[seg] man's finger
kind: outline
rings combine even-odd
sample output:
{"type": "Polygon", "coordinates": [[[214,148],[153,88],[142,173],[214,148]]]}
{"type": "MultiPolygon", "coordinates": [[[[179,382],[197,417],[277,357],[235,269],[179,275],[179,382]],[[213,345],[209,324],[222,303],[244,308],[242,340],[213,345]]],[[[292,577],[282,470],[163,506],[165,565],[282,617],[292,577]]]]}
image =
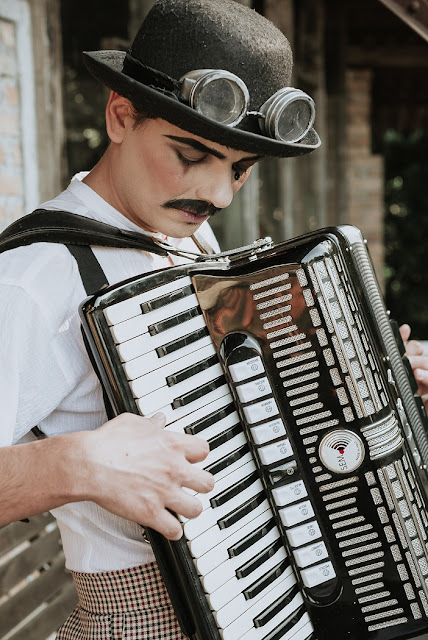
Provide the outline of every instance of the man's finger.
{"type": "Polygon", "coordinates": [[[399,331],[402,339],[405,344],[409,338],[411,333],[411,329],[409,325],[408,324],[404,324],[399,327],[399,331]]]}

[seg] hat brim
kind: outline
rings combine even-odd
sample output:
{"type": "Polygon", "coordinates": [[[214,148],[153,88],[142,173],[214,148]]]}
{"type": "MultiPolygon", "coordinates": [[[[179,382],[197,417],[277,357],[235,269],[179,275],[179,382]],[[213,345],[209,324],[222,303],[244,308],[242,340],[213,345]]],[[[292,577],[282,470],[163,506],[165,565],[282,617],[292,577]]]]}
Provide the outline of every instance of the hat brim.
{"type": "Polygon", "coordinates": [[[304,155],[311,152],[320,146],[321,142],[317,132],[312,128],[302,140],[296,143],[288,143],[272,139],[265,136],[220,124],[200,114],[190,107],[122,73],[125,51],[104,51],[83,52],[84,61],[90,73],[107,87],[135,103],[142,109],[146,106],[151,113],[155,112],[157,116],[193,134],[231,148],[259,155],[279,157],[290,157],[304,155]]]}

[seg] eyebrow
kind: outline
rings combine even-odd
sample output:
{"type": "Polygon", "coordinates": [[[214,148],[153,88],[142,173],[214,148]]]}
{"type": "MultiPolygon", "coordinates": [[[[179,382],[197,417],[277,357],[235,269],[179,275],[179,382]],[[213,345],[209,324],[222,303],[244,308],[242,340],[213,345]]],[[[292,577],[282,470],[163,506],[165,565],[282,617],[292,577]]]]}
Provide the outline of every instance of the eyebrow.
{"type": "MultiPolygon", "coordinates": [[[[220,152],[207,146],[193,138],[182,137],[178,136],[170,135],[165,134],[165,138],[166,137],[173,140],[187,145],[199,151],[210,154],[219,159],[226,159],[226,156],[220,152]]],[[[239,160],[233,164],[238,164],[244,162],[252,161],[256,161],[262,158],[264,156],[258,155],[251,156],[245,157],[239,160]]]]}

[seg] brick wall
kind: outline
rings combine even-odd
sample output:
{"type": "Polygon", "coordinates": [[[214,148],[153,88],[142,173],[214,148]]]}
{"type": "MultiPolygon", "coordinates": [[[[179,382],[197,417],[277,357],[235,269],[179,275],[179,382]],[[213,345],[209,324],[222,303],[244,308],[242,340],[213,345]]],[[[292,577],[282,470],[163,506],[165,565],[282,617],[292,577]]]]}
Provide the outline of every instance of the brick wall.
{"type": "Polygon", "coordinates": [[[24,213],[24,170],[21,146],[20,106],[18,75],[16,24],[8,20],[0,19],[0,155],[0,226],[2,227],[24,213]]]}
{"type": "Polygon", "coordinates": [[[346,154],[347,210],[346,222],[359,227],[367,241],[379,281],[382,285],[382,275],[384,251],[383,244],[383,191],[384,187],[383,172],[383,157],[371,153],[371,101],[372,73],[367,70],[347,70],[346,75],[346,128],[347,150],[346,154]]]}

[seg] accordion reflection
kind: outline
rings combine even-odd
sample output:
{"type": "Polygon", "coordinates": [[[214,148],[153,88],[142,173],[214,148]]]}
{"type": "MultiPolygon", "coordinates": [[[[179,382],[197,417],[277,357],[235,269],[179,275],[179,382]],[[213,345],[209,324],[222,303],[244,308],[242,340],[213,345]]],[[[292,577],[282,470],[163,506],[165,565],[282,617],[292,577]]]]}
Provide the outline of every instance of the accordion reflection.
{"type": "Polygon", "coordinates": [[[238,253],[232,257],[165,269],[112,286],[81,304],[81,317],[107,393],[116,413],[128,411],[147,416],[161,410],[167,417],[167,429],[199,435],[210,442],[210,454],[201,465],[216,476],[213,493],[199,496],[204,508],[200,516],[191,520],[181,518],[184,534],[180,542],[170,542],[152,530],[147,531],[185,635],[196,640],[299,640],[412,638],[428,631],[427,480],[428,443],[425,411],[415,392],[412,376],[384,306],[363,239],[355,227],[330,228],[280,244],[238,253]]]}

